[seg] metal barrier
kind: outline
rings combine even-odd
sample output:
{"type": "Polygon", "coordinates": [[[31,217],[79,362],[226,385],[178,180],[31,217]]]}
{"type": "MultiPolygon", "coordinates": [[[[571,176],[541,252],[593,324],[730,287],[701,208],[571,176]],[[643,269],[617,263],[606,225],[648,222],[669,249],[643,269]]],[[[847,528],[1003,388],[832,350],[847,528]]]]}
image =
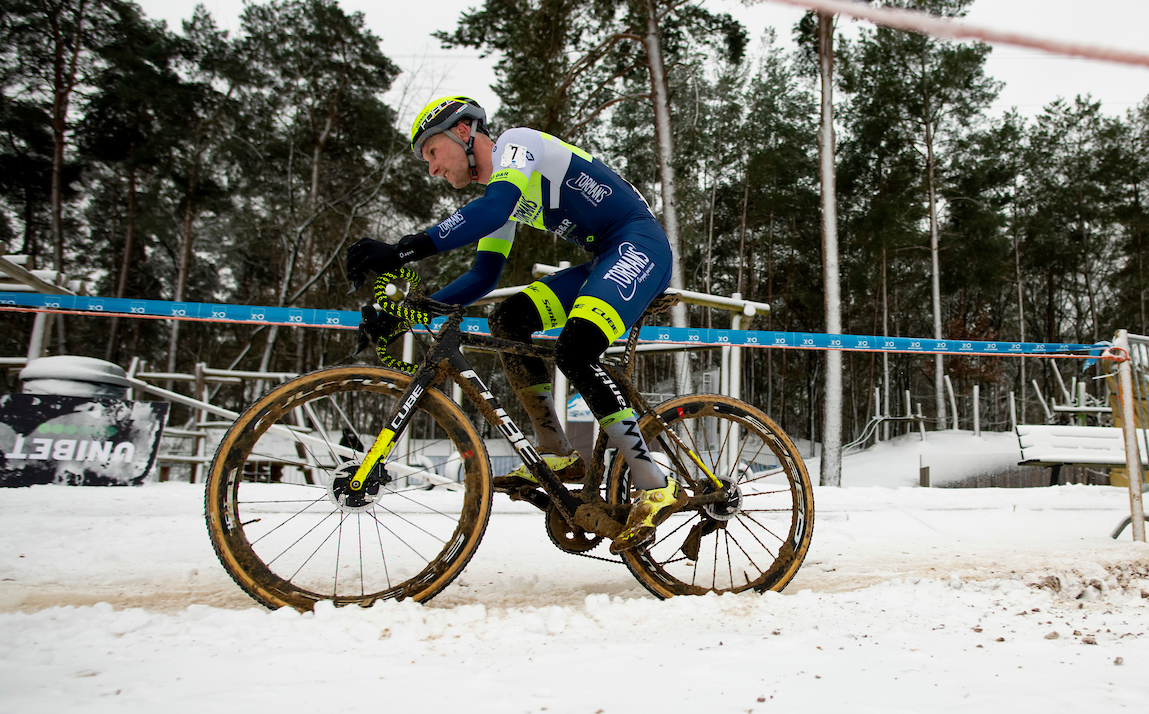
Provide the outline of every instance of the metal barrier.
{"type": "Polygon", "coordinates": [[[1128,480],[1131,510],[1130,518],[1121,524],[1115,532],[1114,538],[1128,525],[1132,524],[1134,541],[1146,542],[1145,517],[1142,499],[1144,473],[1141,465],[1140,450],[1145,449],[1149,454],[1149,431],[1145,428],[1149,420],[1149,336],[1131,335],[1125,330],[1119,330],[1111,347],[1104,356],[1117,364],[1119,390],[1118,394],[1122,413],[1122,428],[1124,433],[1126,464],[1129,476],[1128,480]]]}

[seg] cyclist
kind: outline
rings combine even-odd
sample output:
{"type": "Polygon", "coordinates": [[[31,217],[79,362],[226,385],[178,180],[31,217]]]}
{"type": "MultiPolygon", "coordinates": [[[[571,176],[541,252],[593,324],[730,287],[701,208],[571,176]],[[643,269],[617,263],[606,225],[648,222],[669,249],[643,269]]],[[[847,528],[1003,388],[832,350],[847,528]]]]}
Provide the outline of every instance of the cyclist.
{"type": "MultiPolygon", "coordinates": [[[[646,542],[664,519],[687,502],[681,486],[655,462],[638,428],[635,412],[599,362],[607,347],[626,332],[668,284],[673,265],[667,236],[638,191],[588,152],[530,128],[512,128],[493,141],[487,131],[485,111],[471,97],[455,96],[434,100],[417,115],[409,139],[416,158],[427,162],[430,175],[444,178],[457,190],[475,183],[486,185],[485,193],[433,227],[404,237],[394,245],[364,238],[348,248],[348,278],[358,286],[369,272],[380,273],[428,256],[479,243],[473,268],[430,297],[438,301],[468,305],[494,289],[514,243],[516,222],[546,230],[589,251],[591,260],[540,279],[499,305],[488,320],[493,336],[529,343],[533,332],[562,326],[555,348],[555,362],[582,397],[628,465],[636,494],[624,530],[612,543],[611,552],[618,553],[646,542]]],[[[558,422],[549,371],[540,359],[501,355],[510,383],[527,410],[543,457],[558,475],[567,479],[582,472],[582,464],[558,422]]],[[[535,481],[524,466],[495,482],[501,486],[535,481]]]]}

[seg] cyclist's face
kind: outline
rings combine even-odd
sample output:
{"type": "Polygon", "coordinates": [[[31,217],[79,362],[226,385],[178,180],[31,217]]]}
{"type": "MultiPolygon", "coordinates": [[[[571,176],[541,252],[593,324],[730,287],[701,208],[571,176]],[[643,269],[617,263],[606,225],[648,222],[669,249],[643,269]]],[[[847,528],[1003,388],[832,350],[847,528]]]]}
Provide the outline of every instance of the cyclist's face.
{"type": "Polygon", "coordinates": [[[467,187],[471,182],[470,169],[465,150],[460,144],[444,133],[440,133],[433,136],[426,141],[423,147],[423,157],[428,163],[428,170],[431,176],[440,176],[446,179],[454,188],[459,189],[467,187]]]}

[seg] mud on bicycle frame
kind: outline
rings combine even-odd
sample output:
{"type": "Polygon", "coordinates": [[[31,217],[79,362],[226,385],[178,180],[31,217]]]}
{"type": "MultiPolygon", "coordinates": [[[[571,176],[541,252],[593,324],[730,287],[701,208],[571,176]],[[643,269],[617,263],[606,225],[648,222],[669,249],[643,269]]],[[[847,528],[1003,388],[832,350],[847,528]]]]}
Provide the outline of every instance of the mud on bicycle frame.
{"type": "MultiPolygon", "coordinates": [[[[580,484],[563,484],[548,468],[463,355],[462,347],[552,357],[553,350],[460,331],[463,308],[427,300],[415,289],[402,304],[383,302],[374,307],[392,317],[396,327],[383,337],[393,341],[414,323],[445,315],[421,366],[394,363],[397,368],[350,365],[319,370],[278,386],[246,410],[223,437],[210,470],[205,494],[205,513],[211,541],[222,565],[241,588],[265,606],[309,610],[319,600],[368,606],[380,599],[429,600],[458,577],[482,540],[495,496],[486,445],[465,413],[437,386],[452,380],[498,433],[510,441],[540,485],[512,490],[508,495],[544,510],[542,528],[561,551],[585,556],[621,529],[631,498],[627,467],[600,434],[580,484]]],[[[780,428],[755,406],[717,394],[683,395],[652,407],[631,383],[641,319],[631,331],[622,358],[604,360],[604,367],[626,392],[656,459],[685,486],[691,502],[659,527],[652,543],[623,554],[621,559],[645,588],[658,597],[716,592],[781,590],[797,573],[813,536],[812,486],[799,452],[780,428]]],[[[669,308],[678,297],[665,295],[654,303],[643,318],[669,308]]],[[[418,282],[414,272],[403,269],[388,277],[418,282]]]]}

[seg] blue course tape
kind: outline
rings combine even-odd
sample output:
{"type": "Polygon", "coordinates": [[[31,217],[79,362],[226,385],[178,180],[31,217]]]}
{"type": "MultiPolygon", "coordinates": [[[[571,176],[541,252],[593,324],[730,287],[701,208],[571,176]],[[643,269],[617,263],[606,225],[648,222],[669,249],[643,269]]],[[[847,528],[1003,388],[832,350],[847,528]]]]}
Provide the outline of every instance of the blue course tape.
{"type": "MultiPolygon", "coordinates": [[[[772,348],[998,356],[1024,356],[1097,357],[1108,343],[1094,345],[1058,343],[992,342],[806,333],[660,327],[643,327],[640,333],[642,343],[672,346],[732,346],[752,348],[772,348]]],[[[312,309],[88,297],[84,296],[0,292],[0,309],[118,315],[144,318],[345,329],[356,329],[361,317],[358,312],[312,309]]],[[[461,329],[469,333],[489,334],[486,319],[466,318],[461,329]]],[[[437,318],[429,327],[436,330],[446,318],[437,318]]],[[[555,338],[558,329],[543,333],[544,337],[555,338]]]]}

